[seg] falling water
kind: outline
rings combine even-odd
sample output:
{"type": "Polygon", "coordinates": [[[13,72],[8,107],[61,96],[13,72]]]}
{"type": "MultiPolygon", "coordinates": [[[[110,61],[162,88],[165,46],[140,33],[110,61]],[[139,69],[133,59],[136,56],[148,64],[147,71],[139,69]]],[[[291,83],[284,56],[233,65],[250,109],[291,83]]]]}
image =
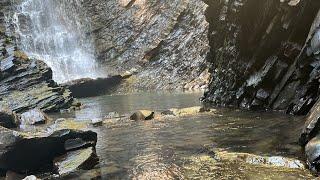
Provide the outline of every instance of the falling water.
{"type": "Polygon", "coordinates": [[[87,77],[94,78],[98,77],[97,66],[94,55],[94,50],[90,36],[84,31],[88,30],[90,24],[86,18],[82,8],[80,0],[20,0],[17,3],[16,9],[11,18],[13,22],[16,35],[18,35],[20,48],[32,57],[43,60],[53,71],[53,78],[56,82],[61,83],[72,80],[87,77]]]}

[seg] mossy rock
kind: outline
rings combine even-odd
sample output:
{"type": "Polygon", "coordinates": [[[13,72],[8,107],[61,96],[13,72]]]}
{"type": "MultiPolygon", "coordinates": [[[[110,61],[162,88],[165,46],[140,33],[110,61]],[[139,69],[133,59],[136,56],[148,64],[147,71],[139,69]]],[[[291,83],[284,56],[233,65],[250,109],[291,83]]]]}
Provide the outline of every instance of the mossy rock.
{"type": "Polygon", "coordinates": [[[15,51],[14,54],[15,57],[18,58],[22,59],[23,60],[29,60],[29,58],[27,54],[22,51],[15,51]]]}

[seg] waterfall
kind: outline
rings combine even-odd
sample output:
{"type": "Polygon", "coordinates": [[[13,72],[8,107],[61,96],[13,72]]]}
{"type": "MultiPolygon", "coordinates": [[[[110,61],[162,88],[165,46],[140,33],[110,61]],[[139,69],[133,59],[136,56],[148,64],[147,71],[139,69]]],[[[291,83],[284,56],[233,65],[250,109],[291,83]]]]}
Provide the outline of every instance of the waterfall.
{"type": "Polygon", "coordinates": [[[91,78],[97,78],[99,75],[96,61],[95,61],[93,44],[90,37],[86,31],[88,31],[90,24],[81,6],[81,0],[16,0],[16,6],[11,18],[14,25],[14,29],[15,33],[18,38],[18,42],[19,48],[27,53],[31,57],[43,60],[53,71],[53,78],[56,82],[61,83],[76,79],[88,77],[91,78]]]}

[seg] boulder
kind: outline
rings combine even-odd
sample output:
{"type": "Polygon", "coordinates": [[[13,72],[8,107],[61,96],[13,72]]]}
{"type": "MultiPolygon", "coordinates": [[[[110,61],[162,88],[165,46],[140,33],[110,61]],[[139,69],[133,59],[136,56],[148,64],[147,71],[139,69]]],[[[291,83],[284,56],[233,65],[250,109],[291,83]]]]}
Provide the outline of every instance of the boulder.
{"type": "Polygon", "coordinates": [[[2,126],[8,128],[13,128],[17,127],[18,123],[18,119],[15,113],[13,112],[9,109],[0,107],[0,126],[2,126]]]}
{"type": "Polygon", "coordinates": [[[33,175],[31,175],[26,177],[22,180],[40,180],[40,179],[33,175]]]}
{"type": "Polygon", "coordinates": [[[97,163],[98,165],[98,159],[95,151],[93,147],[89,147],[89,148],[68,152],[67,154],[61,156],[54,159],[54,167],[56,171],[59,175],[65,175],[80,169],[88,170],[93,168],[97,163]]]}
{"type": "Polygon", "coordinates": [[[101,118],[95,118],[91,120],[91,124],[96,127],[104,125],[103,124],[103,119],[101,118]]]}
{"type": "Polygon", "coordinates": [[[140,110],[134,113],[130,116],[130,120],[136,120],[134,121],[145,120],[150,120],[154,119],[155,112],[147,110],[140,110]]]}
{"type": "Polygon", "coordinates": [[[97,133],[90,131],[85,131],[65,129],[55,131],[51,133],[41,132],[34,135],[34,132],[32,135],[24,133],[21,133],[4,128],[0,127],[0,170],[4,171],[11,170],[16,172],[20,172],[24,173],[26,172],[51,169],[53,160],[57,157],[62,155],[72,150],[76,150],[81,148],[94,147],[97,141],[97,133]]]}
{"type": "Polygon", "coordinates": [[[305,147],[305,151],[307,159],[307,164],[312,171],[316,172],[320,172],[320,134],[309,141],[305,147]]]}
{"type": "Polygon", "coordinates": [[[20,124],[23,125],[31,125],[42,124],[46,123],[49,119],[49,117],[39,109],[34,109],[30,110],[21,114],[20,119],[20,124]]]}

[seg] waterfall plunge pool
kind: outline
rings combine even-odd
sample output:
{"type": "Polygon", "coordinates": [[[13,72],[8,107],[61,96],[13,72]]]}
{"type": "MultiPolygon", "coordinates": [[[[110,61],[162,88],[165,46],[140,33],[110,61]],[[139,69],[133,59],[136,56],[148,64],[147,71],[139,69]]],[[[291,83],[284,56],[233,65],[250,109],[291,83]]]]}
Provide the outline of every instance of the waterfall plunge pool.
{"type": "MultiPolygon", "coordinates": [[[[229,152],[242,152],[265,156],[279,156],[303,159],[301,149],[297,143],[297,137],[304,122],[302,118],[285,115],[273,112],[254,112],[230,109],[218,109],[216,113],[162,120],[160,121],[155,120],[143,122],[116,123],[92,128],[98,135],[97,153],[101,162],[94,169],[87,171],[79,171],[65,178],[70,179],[171,179],[270,179],[308,179],[312,177],[307,170],[275,169],[263,166],[254,166],[233,162],[218,163],[214,161],[207,151],[208,147],[215,149],[223,149],[229,152]]],[[[104,117],[107,113],[116,111],[120,114],[130,113],[140,109],[146,109],[161,111],[170,108],[181,108],[200,105],[199,98],[202,94],[196,93],[138,93],[123,95],[109,95],[80,99],[84,106],[82,110],[69,114],[51,115],[55,117],[73,117],[80,121],[92,118],[104,117]]]]}

